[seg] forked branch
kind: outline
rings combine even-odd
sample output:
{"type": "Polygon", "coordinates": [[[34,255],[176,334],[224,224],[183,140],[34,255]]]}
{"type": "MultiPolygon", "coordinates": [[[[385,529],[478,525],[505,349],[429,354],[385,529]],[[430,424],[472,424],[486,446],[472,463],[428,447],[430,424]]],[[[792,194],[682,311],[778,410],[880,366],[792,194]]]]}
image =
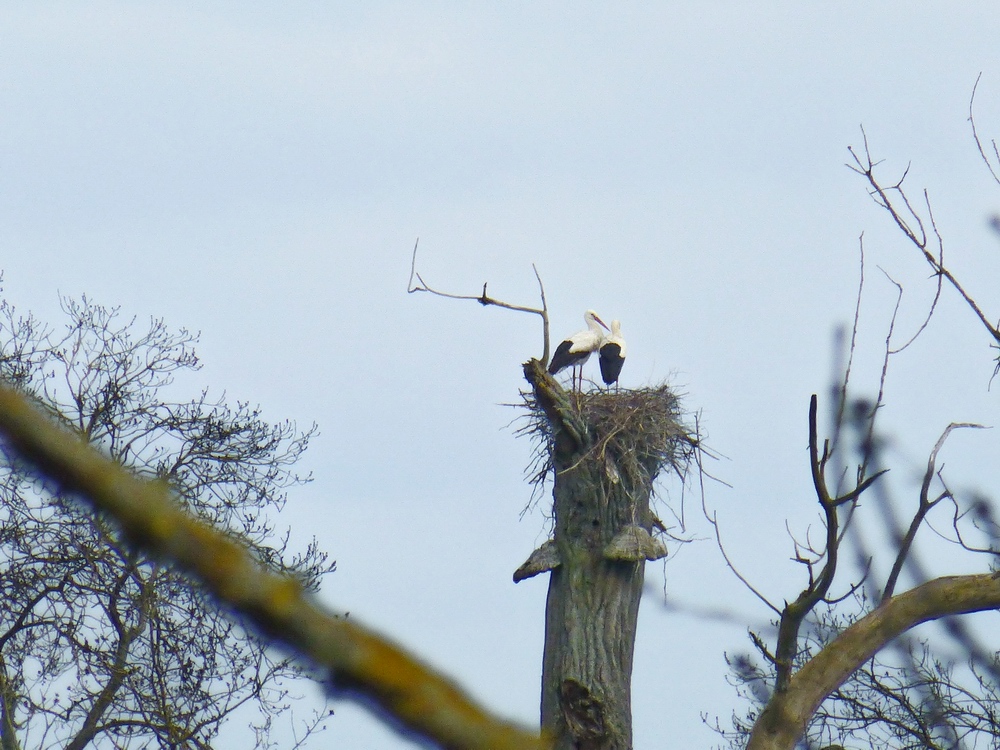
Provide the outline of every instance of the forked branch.
{"type": "Polygon", "coordinates": [[[821,452],[819,445],[817,422],[818,400],[815,394],[810,398],[809,415],[809,445],[811,470],[815,492],[824,516],[826,531],[825,549],[820,553],[820,558],[825,559],[818,575],[811,577],[807,586],[793,602],[787,603],[781,613],[775,655],[776,675],[775,690],[779,693],[787,689],[791,681],[795,657],[798,652],[799,633],[804,620],[817,605],[826,599],[837,570],[839,546],[841,540],[838,511],[841,506],[852,503],[885,472],[881,471],[867,478],[861,474],[854,488],[839,496],[832,495],[829,490],[825,473],[830,454],[829,442],[825,441],[821,452]]]}
{"type": "MultiPolygon", "coordinates": [[[[862,127],[864,151],[861,155],[852,146],[848,149],[855,163],[847,165],[851,170],[863,176],[868,182],[870,188],[869,192],[875,202],[886,211],[907,238],[920,252],[935,274],[946,279],[961,296],[977,316],[996,343],[1000,344],[1000,329],[987,318],[977,303],[945,265],[943,261],[944,243],[934,218],[928,194],[924,190],[924,202],[937,251],[937,257],[932,250],[924,221],[914,208],[902,186],[907,172],[893,185],[884,185],[874,173],[878,163],[873,160],[865,132],[862,127]]],[[[987,159],[987,165],[993,170],[987,159]]]]}
{"type": "Polygon", "coordinates": [[[414,245],[411,263],[411,273],[408,283],[407,292],[411,294],[417,292],[427,292],[437,296],[453,299],[474,300],[485,306],[497,306],[506,309],[540,315],[543,322],[543,353],[541,359],[542,365],[547,365],[550,351],[549,324],[544,287],[536,266],[531,264],[539,286],[540,296],[542,304],[541,308],[535,308],[511,304],[489,296],[487,292],[488,282],[484,282],[481,295],[464,295],[443,292],[432,288],[427,284],[416,269],[416,258],[419,240],[414,245]]]}
{"type": "Polygon", "coordinates": [[[797,671],[784,692],[775,692],[756,722],[746,750],[792,750],[803,735],[809,720],[823,701],[878,651],[900,635],[919,624],[944,617],[1000,608],[1000,579],[994,573],[938,578],[892,598],[845,630],[797,671]]]}
{"type": "Polygon", "coordinates": [[[918,529],[931,509],[951,494],[947,493],[931,498],[930,489],[934,477],[937,473],[936,463],[938,454],[952,431],[956,429],[966,428],[985,429],[984,425],[972,423],[951,423],[943,432],[930,454],[920,490],[918,507],[905,534],[900,542],[899,549],[884,590],[882,598],[883,603],[893,596],[898,578],[907,559],[918,529]]]}

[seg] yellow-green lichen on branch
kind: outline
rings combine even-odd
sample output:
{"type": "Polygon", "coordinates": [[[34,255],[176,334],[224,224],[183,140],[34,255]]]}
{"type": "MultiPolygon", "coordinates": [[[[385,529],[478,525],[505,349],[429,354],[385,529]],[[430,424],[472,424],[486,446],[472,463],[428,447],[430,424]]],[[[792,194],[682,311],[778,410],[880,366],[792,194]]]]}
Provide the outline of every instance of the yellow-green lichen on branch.
{"type": "Polygon", "coordinates": [[[312,663],[328,671],[334,684],[348,687],[375,703],[415,734],[446,748],[489,750],[542,750],[550,745],[536,734],[494,717],[469,699],[456,685],[384,638],[325,609],[309,598],[295,579],[269,570],[235,539],[190,515],[175,501],[167,482],[143,480],[104,456],[81,437],[55,424],[47,415],[11,386],[0,382],[0,433],[9,462],[27,461],[40,479],[54,481],[62,490],[72,492],[115,519],[133,544],[189,572],[223,603],[312,663]]]}

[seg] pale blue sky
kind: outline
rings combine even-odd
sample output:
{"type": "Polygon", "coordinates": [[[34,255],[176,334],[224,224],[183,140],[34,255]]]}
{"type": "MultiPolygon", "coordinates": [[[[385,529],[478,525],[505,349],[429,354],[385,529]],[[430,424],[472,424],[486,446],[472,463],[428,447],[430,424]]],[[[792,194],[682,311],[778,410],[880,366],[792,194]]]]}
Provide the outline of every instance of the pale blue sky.
{"type": "MultiPolygon", "coordinates": [[[[775,600],[795,596],[800,581],[785,530],[816,523],[805,450],[807,397],[829,385],[832,330],[853,315],[860,233],[865,232],[871,286],[859,359],[859,383],[873,384],[893,292],[874,264],[908,285],[900,327],[912,327],[930,293],[925,268],[866,197],[863,183],[843,166],[864,124],[875,154],[897,175],[911,161],[910,186],[930,189],[953,266],[996,317],[997,243],[984,224],[1000,197],[974,150],[966,117],[973,83],[982,71],[978,104],[983,132],[1000,138],[1000,17],[993,2],[693,3],[185,3],[6,3],[0,18],[0,256],[8,299],[55,322],[59,291],[201,331],[204,369],[192,381],[262,405],[268,418],[319,422],[322,432],[305,460],[317,481],[293,495],[285,516],[303,537],[314,533],[340,564],[323,597],[414,648],[506,715],[536,721],[546,581],[539,577],[514,587],[509,575],[546,536],[542,512],[519,516],[531,495],[522,475],[531,447],[512,434],[522,361],[541,352],[536,319],[405,292],[411,249],[418,236],[425,279],[452,292],[476,293],[488,279],[492,293],[514,303],[535,304],[534,261],[545,281],[556,338],[580,328],[586,307],[622,321],[630,352],[621,383],[630,388],[669,379],[701,414],[710,445],[726,458],[710,468],[733,488],[709,483],[706,502],[718,512],[736,561],[775,600]]],[[[760,625],[769,613],[738,586],[710,541],[699,541],[646,572],[650,586],[641,616],[634,689],[636,747],[712,745],[698,714],[728,716],[737,700],[725,681],[724,652],[746,648],[745,629],[661,610],[662,590],[681,607],[725,608],[743,623],[760,625]]],[[[949,294],[920,346],[896,359],[885,417],[899,435],[898,454],[917,468],[948,421],[994,419],[989,342],[949,294]]],[[[996,487],[996,435],[956,435],[948,464],[959,485],[996,487]]],[[[406,745],[355,709],[340,707],[322,744],[390,750],[406,745]]],[[[686,509],[693,537],[708,535],[693,494],[686,509]]],[[[661,494],[676,503],[680,488],[667,481],[661,494]]]]}

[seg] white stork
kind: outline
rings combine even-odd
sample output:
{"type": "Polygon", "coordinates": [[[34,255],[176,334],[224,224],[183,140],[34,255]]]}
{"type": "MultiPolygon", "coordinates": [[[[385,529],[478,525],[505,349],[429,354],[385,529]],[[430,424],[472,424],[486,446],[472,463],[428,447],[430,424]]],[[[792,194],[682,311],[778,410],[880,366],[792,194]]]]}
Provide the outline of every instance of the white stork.
{"type": "Polygon", "coordinates": [[[610,335],[604,338],[599,350],[600,366],[603,382],[609,386],[613,383],[617,383],[626,355],[626,344],[624,339],[621,335],[621,325],[619,320],[613,320],[611,324],[610,335]]]}
{"type": "MultiPolygon", "coordinates": [[[[576,333],[560,343],[553,356],[548,368],[548,372],[553,375],[568,367],[574,367],[574,385],[576,381],[576,370],[583,365],[594,351],[598,350],[604,340],[604,334],[600,327],[607,329],[606,325],[593,310],[587,310],[584,317],[588,329],[576,333]]],[[[580,378],[582,384],[582,372],[580,378]]]]}

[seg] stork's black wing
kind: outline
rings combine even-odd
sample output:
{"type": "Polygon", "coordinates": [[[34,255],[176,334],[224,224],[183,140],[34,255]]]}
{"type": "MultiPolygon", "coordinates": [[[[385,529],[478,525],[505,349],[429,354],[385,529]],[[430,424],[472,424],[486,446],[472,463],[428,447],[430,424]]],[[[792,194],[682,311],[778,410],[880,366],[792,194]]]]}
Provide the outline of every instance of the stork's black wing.
{"type": "Polygon", "coordinates": [[[576,364],[582,360],[586,360],[590,356],[590,351],[574,353],[570,351],[574,342],[568,339],[560,343],[553,356],[548,368],[548,372],[553,375],[566,368],[576,364]]]}
{"type": "Polygon", "coordinates": [[[600,367],[603,381],[607,385],[617,382],[624,363],[624,357],[621,356],[621,346],[616,343],[607,343],[600,348],[600,367]]]}

